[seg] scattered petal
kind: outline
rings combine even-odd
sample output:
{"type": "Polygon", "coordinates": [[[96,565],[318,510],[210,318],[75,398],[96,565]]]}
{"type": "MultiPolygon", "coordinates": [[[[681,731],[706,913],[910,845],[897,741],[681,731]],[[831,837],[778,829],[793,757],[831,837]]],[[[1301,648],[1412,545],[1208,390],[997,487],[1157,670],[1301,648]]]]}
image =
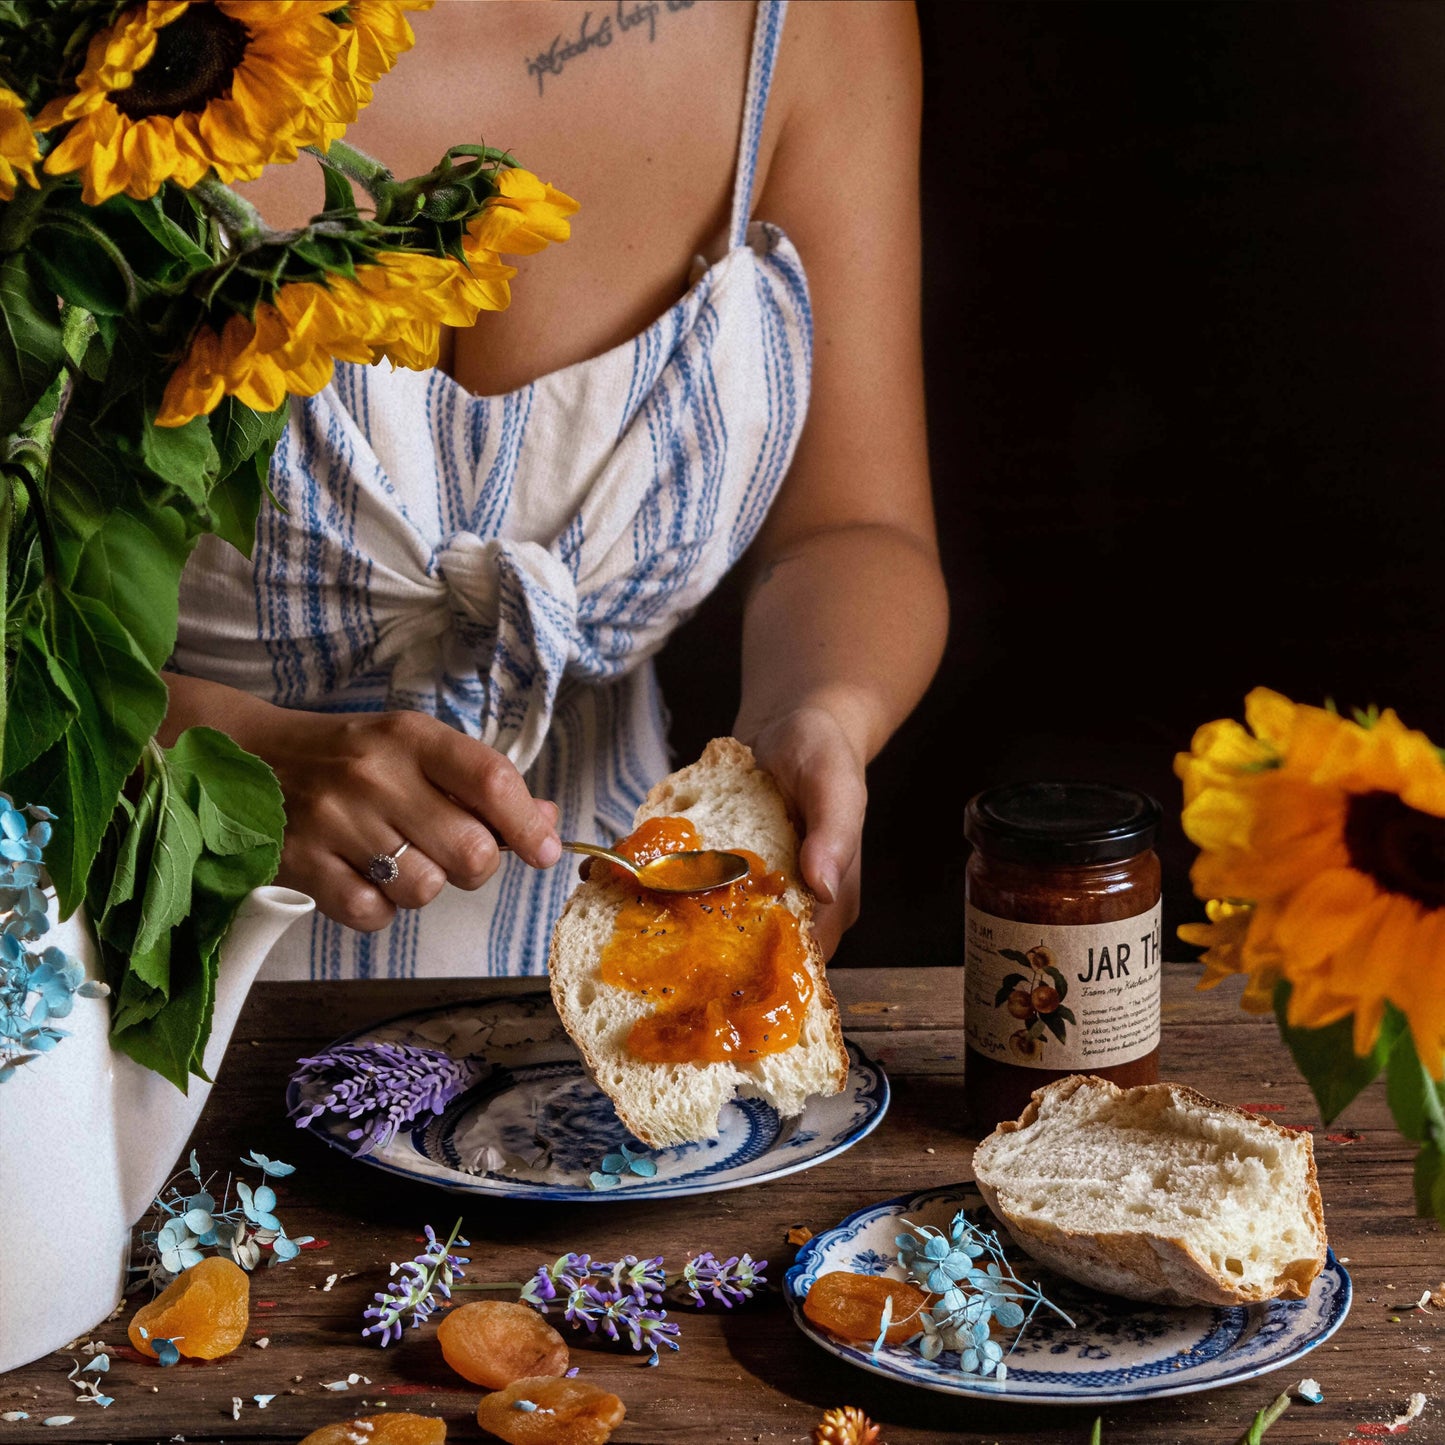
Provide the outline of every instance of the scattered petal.
{"type": "Polygon", "coordinates": [[[269,1347],[270,1341],[268,1336],[261,1336],[253,1342],[255,1348],[265,1349],[269,1347]]]}
{"type": "Polygon", "coordinates": [[[273,1392],[272,1394],[255,1394],[253,1398],[259,1409],[265,1409],[276,1396],[273,1392]]]}
{"type": "Polygon", "coordinates": [[[1392,1431],[1398,1430],[1410,1424],[1422,1414],[1427,1403],[1427,1397],[1422,1393],[1417,1392],[1412,1394],[1409,1398],[1406,1411],[1395,1417],[1390,1426],[1392,1431]]]}
{"type": "Polygon", "coordinates": [[[1317,1381],[1312,1378],[1306,1378],[1301,1380],[1296,1388],[1298,1396],[1303,1400],[1313,1405],[1322,1403],[1324,1398],[1323,1393],[1317,1381]]]}
{"type": "Polygon", "coordinates": [[[235,1421],[240,1419],[243,1402],[242,1397],[232,1397],[232,1417],[235,1421]]]}
{"type": "Polygon", "coordinates": [[[75,1417],[68,1415],[58,1415],[45,1418],[42,1422],[43,1425],[49,1427],[56,1427],[68,1425],[74,1422],[75,1417]]]}

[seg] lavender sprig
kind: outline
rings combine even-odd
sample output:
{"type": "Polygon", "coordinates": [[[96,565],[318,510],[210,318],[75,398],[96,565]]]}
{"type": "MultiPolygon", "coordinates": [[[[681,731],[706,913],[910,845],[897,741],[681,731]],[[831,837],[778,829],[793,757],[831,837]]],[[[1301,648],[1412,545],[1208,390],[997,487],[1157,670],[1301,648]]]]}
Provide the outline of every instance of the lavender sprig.
{"type": "Polygon", "coordinates": [[[588,1254],[569,1253],[542,1267],[522,1286],[520,1298],[545,1312],[557,1305],[568,1323],[592,1333],[600,1332],[616,1342],[625,1339],[635,1351],[650,1351],[649,1364],[658,1364],[660,1347],[679,1349],[679,1328],[660,1307],[668,1286],[678,1283],[700,1309],[708,1295],[728,1307],[752,1296],[755,1288],[765,1283],[766,1261],[754,1261],[748,1253],[720,1261],[709,1251],[689,1260],[680,1275],[669,1277],[662,1257],[640,1258],[631,1254],[612,1262],[593,1261],[588,1254]]]}
{"type": "Polygon", "coordinates": [[[568,1253],[549,1266],[542,1266],[523,1287],[520,1298],[548,1314],[550,1305],[560,1304],[566,1321],[591,1333],[600,1331],[614,1341],[626,1340],[634,1351],[650,1351],[649,1365],[657,1365],[661,1346],[679,1350],[679,1327],[667,1319],[667,1311],[659,1307],[668,1283],[662,1257],[642,1259],[629,1254],[614,1262],[593,1262],[588,1255],[568,1253]]]}
{"type": "Polygon", "coordinates": [[[324,1113],[343,1114],[362,1123],[345,1137],[359,1141],[357,1155],[365,1155],[390,1143],[399,1130],[424,1114],[437,1114],[476,1081],[477,1067],[467,1060],[458,1060],[441,1051],[401,1043],[373,1042],[339,1045],[316,1056],[299,1060],[291,1079],[298,1089],[298,1101],[291,1111],[299,1128],[305,1128],[324,1113]]]}
{"type": "Polygon", "coordinates": [[[698,1308],[704,1307],[707,1293],[728,1308],[752,1296],[755,1287],[767,1281],[761,1272],[767,1265],[767,1260],[753,1261],[748,1253],[719,1262],[711,1251],[706,1251],[689,1260],[682,1273],[681,1282],[686,1292],[698,1308]]]}
{"type": "Polygon", "coordinates": [[[430,1225],[425,1226],[427,1248],[413,1260],[391,1266],[392,1281],[385,1291],[377,1292],[373,1297],[376,1303],[363,1311],[363,1317],[374,1322],[361,1330],[363,1337],[379,1333],[381,1347],[402,1337],[402,1315],[411,1310],[410,1324],[414,1329],[426,1321],[439,1306],[441,1299],[450,1299],[453,1284],[464,1276],[463,1265],[470,1262],[468,1257],[451,1254],[453,1246],[469,1247],[469,1241],[459,1235],[462,1220],[458,1219],[445,1243],[440,1242],[430,1225]]]}

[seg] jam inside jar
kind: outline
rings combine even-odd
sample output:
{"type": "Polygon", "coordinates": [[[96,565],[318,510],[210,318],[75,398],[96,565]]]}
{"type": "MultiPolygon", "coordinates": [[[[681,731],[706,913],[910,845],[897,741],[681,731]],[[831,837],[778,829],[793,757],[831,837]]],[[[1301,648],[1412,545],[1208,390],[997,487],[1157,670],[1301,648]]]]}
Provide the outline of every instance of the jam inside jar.
{"type": "MultiPolygon", "coordinates": [[[[733,849],[750,863],[748,876],[732,885],[697,894],[665,894],[648,891],[614,865],[600,863],[627,892],[599,965],[603,983],[646,997],[655,1007],[629,1029],[627,1048],[636,1059],[662,1063],[746,1063],[796,1044],[813,987],[798,919],[782,904],[787,878],[748,850],[733,849]]],[[[695,829],[685,818],[653,818],[615,845],[617,851],[639,863],[702,846],[695,829]]]]}
{"type": "Polygon", "coordinates": [[[1153,846],[1162,814],[1157,802],[1141,793],[1104,783],[1026,783],[991,789],[970,800],[965,817],[965,835],[973,847],[965,877],[965,1097],[970,1121],[980,1134],[1021,1113],[1033,1091],[1072,1073],[1095,1074],[1124,1087],[1157,1081],[1160,1031],[1161,869],[1153,846]]]}

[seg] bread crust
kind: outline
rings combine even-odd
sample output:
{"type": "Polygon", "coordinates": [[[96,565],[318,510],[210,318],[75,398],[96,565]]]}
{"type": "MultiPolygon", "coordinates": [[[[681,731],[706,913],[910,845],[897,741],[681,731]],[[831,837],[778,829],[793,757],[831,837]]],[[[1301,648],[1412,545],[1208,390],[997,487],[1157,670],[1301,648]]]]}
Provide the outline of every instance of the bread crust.
{"type": "Polygon", "coordinates": [[[1326,1260],[1324,1219],[1311,1138],[1244,1110],[1211,1099],[1186,1086],[1173,1083],[1142,1085],[1128,1091],[1095,1076],[1074,1075],[1037,1090],[1017,1120],[1003,1122],[975,1149],[974,1176],[984,1200],[1024,1251],[1059,1273],[1100,1290],[1140,1300],[1176,1305],[1242,1306],[1273,1298],[1304,1299],[1326,1260]],[[1008,1182],[992,1163],[999,1142],[1035,1126],[1048,1103],[1061,1104],[1081,1089],[1104,1090],[1116,1101],[1158,1098],[1207,1112],[1212,1118],[1238,1121],[1267,1136],[1276,1135],[1303,1149],[1305,1161],[1305,1202],[1311,1234],[1319,1245],[1314,1255],[1293,1261],[1277,1274],[1272,1286],[1251,1286],[1220,1271],[1184,1238],[1148,1230],[1093,1232],[1073,1229],[1013,1211],[1000,1194],[1008,1182]]]}
{"type": "MultiPolygon", "coordinates": [[[[689,1129],[637,1104],[637,1091],[612,1086],[618,1063],[607,1050],[595,1046],[572,998],[578,967],[595,970],[597,956],[578,961],[568,923],[582,911],[604,905],[614,912],[627,894],[621,886],[588,879],[577,886],[554,930],[549,953],[550,987],[555,1006],[590,1075],[611,1098],[626,1128],[653,1148],[716,1136],[718,1111],[738,1091],[766,1097],[785,1114],[801,1111],[803,1099],[786,1108],[767,1085],[770,1060],[786,1059],[792,1050],[768,1056],[756,1064],[715,1063],[659,1066],[628,1058],[621,1062],[634,1078],[650,1075],[664,1085],[690,1095],[703,1090],[706,1097],[685,1110],[698,1118],[698,1128],[689,1129]]],[[[780,866],[790,882],[783,903],[798,917],[813,991],[805,1018],[821,1026],[824,1038],[809,1047],[828,1055],[826,1072],[811,1093],[839,1093],[846,1085],[849,1067],[838,1006],[827,981],[826,965],[812,928],[815,900],[799,875],[797,826],[781,792],[744,743],[731,737],[711,740],[697,761],[663,779],[648,792],[634,819],[634,826],[651,817],[688,814],[700,799],[712,798],[723,785],[756,794],[782,821],[786,836],[771,838],[770,866],[780,866]]],[[[749,846],[734,839],[703,835],[704,846],[749,846]]]]}

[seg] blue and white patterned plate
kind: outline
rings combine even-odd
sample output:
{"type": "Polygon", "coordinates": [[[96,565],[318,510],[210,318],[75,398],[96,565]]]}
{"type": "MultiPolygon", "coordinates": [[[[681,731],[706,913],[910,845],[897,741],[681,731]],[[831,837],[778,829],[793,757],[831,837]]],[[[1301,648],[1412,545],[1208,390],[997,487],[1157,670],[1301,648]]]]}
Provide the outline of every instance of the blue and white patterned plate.
{"type": "MultiPolygon", "coordinates": [[[[344,1116],[326,1114],[307,1126],[324,1141],[369,1165],[462,1193],[517,1199],[583,1201],[669,1198],[744,1187],[803,1170],[843,1152],[875,1129],[889,1106],[889,1085],[883,1070],[849,1041],[850,1074],[844,1090],[834,1097],[812,1097],[801,1115],[784,1121],[764,1100],[738,1096],[722,1110],[717,1139],[656,1150],[647,1149],[619,1122],[610,1100],[587,1076],[546,992],[425,1009],[358,1030],[330,1045],[389,1042],[438,1049],[476,1066],[477,1082],[444,1111],[364,1156],[346,1135],[355,1124],[344,1116]],[[588,1176],[623,1143],[657,1164],[654,1177],[627,1176],[619,1186],[605,1190],[592,1189],[588,1176]]],[[[298,1102],[295,1082],[288,1087],[288,1109],[298,1102]]]]}
{"type": "Polygon", "coordinates": [[[1349,1310],[1352,1284],[1332,1252],[1306,1300],[1229,1308],[1156,1306],[1105,1295],[1052,1274],[1013,1247],[970,1182],[899,1197],[861,1209],[809,1241],[785,1277],[785,1294],[798,1327],[825,1350],[858,1367],[909,1384],[956,1395],[1044,1404],[1102,1404],[1197,1392],[1243,1381],[1285,1366],[1315,1348],[1338,1329],[1349,1310]],[[838,1270],[905,1278],[893,1257],[902,1219],[946,1229],[961,1207],[983,1228],[997,1230],[1021,1280],[1041,1284],[1047,1297],[1071,1317],[1073,1325],[1040,1310],[1007,1359],[1006,1381],[961,1374],[956,1353],[946,1352],[930,1363],[912,1345],[886,1346],[877,1353],[840,1342],[815,1326],[803,1313],[803,1301],[818,1276],[838,1270]]]}

